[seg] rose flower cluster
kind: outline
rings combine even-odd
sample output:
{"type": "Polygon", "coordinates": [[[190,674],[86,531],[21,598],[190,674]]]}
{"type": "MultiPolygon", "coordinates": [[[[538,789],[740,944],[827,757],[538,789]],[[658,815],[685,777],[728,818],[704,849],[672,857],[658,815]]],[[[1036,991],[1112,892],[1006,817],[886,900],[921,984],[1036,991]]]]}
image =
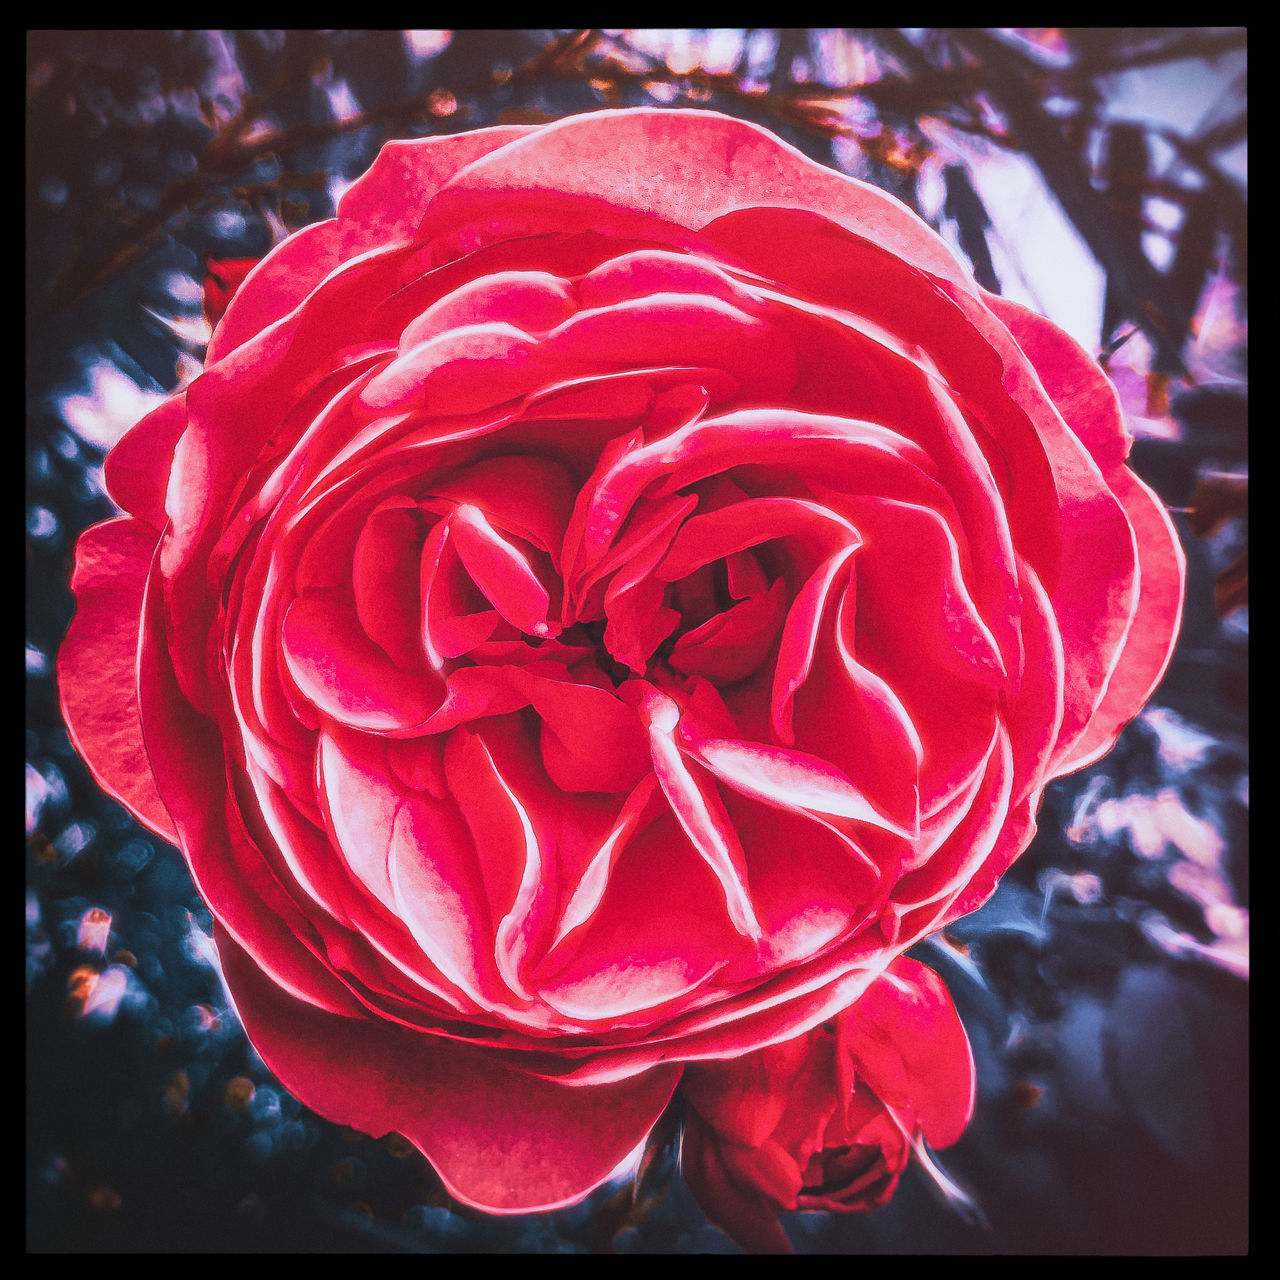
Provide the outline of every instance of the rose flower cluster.
{"type": "Polygon", "coordinates": [[[323,1116],[378,1135],[397,1130],[423,1151],[455,1197],[491,1212],[552,1208],[583,1198],[643,1140],[686,1075],[686,1173],[710,1216],[756,1247],[785,1247],[785,1236],[748,1225],[761,1209],[868,1207],[890,1194],[912,1142],[953,1142],[972,1108],[972,1059],[944,987],[902,952],[982,901],[1029,842],[1046,782],[1100,758],[1150,693],[1169,659],[1181,607],[1182,555],[1161,503],[1124,465],[1128,443],[1113,390],[1092,360],[1048,321],[980,289],[930,229],[889,195],[817,165],[756,126],[708,112],[634,109],[389,144],[326,220],[216,281],[221,307],[202,374],[139,423],[107,457],[106,487],[124,514],[82,535],[73,583],[79,606],[58,660],[62,702],[73,739],[104,788],[182,852],[211,913],[226,982],[249,1037],[280,1082],[323,1116]]]}

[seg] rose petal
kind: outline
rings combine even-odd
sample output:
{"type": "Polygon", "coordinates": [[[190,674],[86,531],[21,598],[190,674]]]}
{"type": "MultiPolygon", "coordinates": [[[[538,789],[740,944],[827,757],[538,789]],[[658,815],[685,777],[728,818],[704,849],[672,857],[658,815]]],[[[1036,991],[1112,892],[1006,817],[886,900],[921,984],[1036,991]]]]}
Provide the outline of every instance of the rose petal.
{"type": "Polygon", "coordinates": [[[542,638],[552,635],[556,629],[548,621],[550,596],[524,552],[492,527],[481,510],[469,503],[458,506],[451,527],[451,535],[462,562],[480,590],[503,617],[522,632],[542,638]]]}
{"type": "Polygon", "coordinates": [[[1073,340],[1041,317],[1003,299],[993,299],[991,309],[1004,321],[1033,367],[1055,405],[1102,470],[1111,491],[1119,500],[1132,529],[1139,567],[1138,594],[1118,662],[1110,672],[1105,689],[1083,732],[1058,759],[1059,770],[1078,769],[1098,759],[1111,747],[1121,728],[1148,699],[1170,661],[1181,615],[1186,562],[1178,538],[1160,499],[1123,465],[1132,443],[1115,390],[1095,363],[1073,340]]]}
{"type": "Polygon", "coordinates": [[[456,806],[417,792],[408,794],[396,810],[386,854],[388,875],[397,916],[402,919],[422,950],[439,970],[482,1008],[493,1008],[510,1000],[493,961],[494,925],[476,850],[471,835],[456,806]]]}
{"type": "Polygon", "coordinates": [[[137,696],[138,633],[145,585],[155,551],[155,531],[136,519],[122,518],[92,526],[78,540],[72,584],[78,608],[59,651],[57,666],[60,703],[70,736],[99,784],[147,827],[168,842],[176,842],[175,827],[157,791],[143,739],[137,696]]]}
{"type": "Polygon", "coordinates": [[[356,543],[351,580],[360,624],[368,636],[403,670],[421,669],[425,659],[420,636],[421,605],[418,596],[418,569],[421,556],[420,526],[414,504],[407,498],[387,500],[372,512],[356,543]]]}
{"type": "Polygon", "coordinates": [[[570,681],[528,676],[522,682],[542,722],[541,755],[550,777],[561,790],[571,793],[597,791],[618,792],[631,790],[649,770],[649,754],[643,728],[637,716],[610,691],[570,681]]]}
{"type": "Polygon", "coordinates": [[[403,352],[451,330],[479,324],[498,323],[510,325],[530,335],[545,333],[565,321],[572,312],[572,288],[568,281],[544,272],[522,271],[500,271],[466,283],[431,305],[400,333],[399,348],[403,352]]]}
{"type": "Polygon", "coordinates": [[[417,675],[397,668],[359,626],[353,598],[339,591],[298,598],[288,607],[280,634],[288,672],[306,698],[322,713],[354,728],[379,731],[411,729],[420,724],[439,706],[443,691],[442,682],[433,674],[417,675]]]}
{"type": "Polygon", "coordinates": [[[721,883],[730,920],[742,935],[759,940],[761,932],[746,881],[745,861],[739,840],[712,783],[702,782],[690,768],[675,736],[680,710],[672,700],[649,686],[637,690],[638,708],[649,729],[654,771],[675,815],[691,843],[721,883]]]}
{"type": "Polygon", "coordinates": [[[429,201],[442,184],[475,159],[524,135],[531,130],[522,126],[507,126],[423,139],[389,142],[382,147],[372,166],[342,195],[337,218],[308,227],[285,241],[255,269],[236,292],[216,328],[207,351],[207,362],[217,361],[297,306],[336,266],[371,247],[411,237],[429,201]]]}
{"type": "Polygon", "coordinates": [[[741,792],[780,808],[794,808],[866,822],[909,839],[919,830],[901,826],[883,814],[844,773],[821,759],[799,750],[747,742],[691,737],[689,741],[692,755],[718,778],[741,792]]]}
{"type": "Polygon", "coordinates": [[[857,1072],[887,1106],[913,1113],[917,1125],[932,1146],[943,1148],[958,1140],[973,1114],[975,1095],[975,1066],[968,1039],[943,980],[926,966],[902,956],[837,1020],[843,1050],[855,1060],[857,1072]]]}
{"type": "Polygon", "coordinates": [[[748,1147],[758,1147],[767,1139],[781,1121],[791,1089],[811,1050],[813,1035],[805,1034],[723,1062],[697,1063],[687,1068],[681,1083],[682,1098],[713,1128],[718,1136],[748,1147]]]}
{"type": "Polygon", "coordinates": [[[796,695],[810,675],[828,601],[859,543],[852,543],[830,557],[811,574],[792,602],[785,621],[774,671],[771,701],[771,726],[778,741],[788,745],[794,742],[794,707],[796,695]]]}
{"type": "Polygon", "coordinates": [[[675,822],[667,815],[633,836],[616,860],[601,901],[582,928],[566,934],[529,978],[539,997],[571,1020],[615,1030],[630,1024],[643,1026],[666,1010],[679,1011],[745,946],[721,907],[725,891],[704,861],[692,855],[675,822]]]}
{"type": "Polygon", "coordinates": [[[743,600],[694,629],[683,634],[672,647],[667,661],[674,669],[690,675],[700,675],[721,684],[731,683],[751,673],[762,663],[775,643],[786,613],[785,582],[781,578],[760,594],[743,600]]]}
{"type": "Polygon", "coordinates": [[[121,438],[108,454],[103,465],[103,477],[109,495],[118,506],[139,518],[158,532],[164,529],[167,519],[164,507],[169,470],[177,443],[187,425],[184,395],[178,394],[165,401],[144,417],[121,438]]]}
{"type": "Polygon", "coordinates": [[[565,466],[554,460],[530,454],[516,454],[481,460],[431,484],[429,495],[447,498],[458,504],[468,503],[480,509],[495,527],[527,539],[550,555],[555,566],[559,569],[561,545],[576,496],[575,482],[565,466]]]}
{"type": "Polygon", "coordinates": [[[771,1207],[761,1194],[744,1190],[725,1167],[717,1140],[693,1117],[686,1125],[682,1146],[682,1167],[686,1181],[703,1213],[744,1249],[760,1254],[790,1254],[795,1251],[771,1207]]]}
{"type": "Polygon", "coordinates": [[[604,896],[616,861],[627,842],[643,822],[645,813],[653,808],[650,803],[657,789],[656,778],[651,773],[640,781],[624,803],[610,829],[587,860],[585,866],[569,894],[551,945],[555,948],[573,931],[592,917],[604,896]]]}
{"type": "MultiPolygon", "coordinates": [[[[872,186],[850,180],[813,161],[756,125],[707,111],[638,109],[599,112],[563,119],[474,163],[454,179],[435,201],[423,231],[444,225],[460,215],[475,217],[482,205],[478,197],[497,194],[532,211],[560,212],[554,206],[576,196],[617,212],[637,214],[684,228],[701,228],[736,209],[757,206],[788,206],[822,210],[838,222],[910,259],[915,265],[971,290],[975,286],[941,239],[890,196],[872,186]],[[690,130],[696,130],[697,148],[689,149],[690,130]]],[[[613,229],[603,219],[595,220],[601,230],[613,229]]]]}
{"type": "Polygon", "coordinates": [[[247,834],[228,784],[223,742],[215,724],[194,710],[183,696],[166,649],[159,577],[153,573],[144,597],[138,656],[139,705],[148,757],[153,760],[157,790],[170,814],[183,853],[201,896],[223,928],[249,951],[275,984],[295,1000],[334,1012],[356,1014],[362,1006],[303,939],[312,938],[312,930],[247,834]]]}
{"type": "Polygon", "coordinates": [[[680,1074],[679,1066],[666,1066],[611,1086],[566,1086],[517,1071],[481,1050],[365,1017],[342,1017],[298,1004],[265,979],[241,949],[221,930],[216,939],[238,1012],[256,1049],[287,1089],[330,1120],[376,1134],[397,1130],[423,1151],[457,1199],[488,1212],[509,1213],[554,1209],[577,1201],[602,1182],[641,1141],[666,1106],[680,1074]]]}
{"type": "Polygon", "coordinates": [[[1163,502],[1139,479],[1123,469],[1111,481],[1112,490],[1123,504],[1133,531],[1139,559],[1139,592],[1132,621],[1120,655],[1086,729],[1054,768],[1075,770],[1090,765],[1110,750],[1124,725],[1141,709],[1158,685],[1171,660],[1178,635],[1185,590],[1186,559],[1163,502]]]}

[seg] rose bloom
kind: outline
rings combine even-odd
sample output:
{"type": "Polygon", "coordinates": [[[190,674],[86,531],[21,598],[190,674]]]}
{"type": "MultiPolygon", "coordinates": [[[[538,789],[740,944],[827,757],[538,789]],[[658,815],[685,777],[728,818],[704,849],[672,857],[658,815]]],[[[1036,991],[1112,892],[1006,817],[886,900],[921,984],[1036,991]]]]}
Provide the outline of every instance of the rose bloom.
{"type": "Polygon", "coordinates": [[[967,1037],[942,980],[928,967],[901,956],[835,1019],[803,1035],[723,1063],[693,1064],[687,1068],[680,1087],[688,1108],[681,1160],[686,1180],[704,1213],[744,1247],[761,1252],[790,1252],[790,1244],[775,1215],[776,1210],[868,1211],[890,1199],[917,1137],[943,1148],[958,1140],[973,1111],[975,1081],[973,1060],[967,1037]]]}
{"type": "Polygon", "coordinates": [[[708,112],[635,109],[388,144],[329,219],[287,238],[246,276],[212,332],[203,373],[128,432],[105,462],[107,490],[126,514],[87,530],[77,548],[77,611],[58,660],[62,701],[71,735],[104,788],[183,853],[212,915],[225,978],[251,1042],[286,1088],[325,1117],[376,1134],[399,1130],[425,1153],[457,1198],[496,1212],[552,1207],[581,1198],[634,1149],[666,1106],[686,1062],[732,1058],[816,1028],[848,1005],[910,944],[981,903],[1029,840],[1045,783],[1104,754],[1164,671],[1180,614],[1183,558],[1160,501],[1124,466],[1128,443],[1113,390],[1086,354],[1048,321],[981,291],[932,231],[889,195],[819,166],[755,126],[708,112]]]}

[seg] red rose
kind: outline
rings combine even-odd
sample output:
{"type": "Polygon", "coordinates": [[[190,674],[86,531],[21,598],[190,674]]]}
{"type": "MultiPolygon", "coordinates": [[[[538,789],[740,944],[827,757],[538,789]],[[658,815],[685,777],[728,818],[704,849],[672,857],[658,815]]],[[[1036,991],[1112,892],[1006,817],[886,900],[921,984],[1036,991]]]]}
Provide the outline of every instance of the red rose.
{"type": "Polygon", "coordinates": [[[203,374],[126,434],[105,463],[109,492],[126,513],[81,538],[74,584],[80,603],[58,663],[69,730],[101,782],[152,829],[179,844],[213,916],[225,974],[251,1041],[284,1084],[324,1116],[376,1133],[399,1129],[425,1152],[460,1199],[509,1212],[569,1202],[603,1180],[663,1111],[684,1062],[734,1055],[793,1037],[844,1009],[908,945],[983,900],[1030,836],[1046,781],[1099,757],[1152,690],[1169,656],[1181,604],[1181,552],[1160,503],[1124,466],[1127,441],[1111,387],[1084,353],[1046,321],[981,291],[933,233],[890,196],[814,164],[757,127],[708,112],[637,110],[389,144],[329,220],[292,235],[247,275],[215,328],[203,374]]]}
{"type": "Polygon", "coordinates": [[[686,1181],[706,1215],[745,1248],[763,1252],[790,1252],[790,1243],[774,1215],[776,1210],[866,1211],[886,1203],[893,1193],[917,1135],[940,1149],[958,1140],[973,1111],[975,1081],[973,1060],[965,1031],[941,979],[928,967],[901,956],[847,1009],[834,1020],[796,1038],[724,1062],[691,1064],[680,1086],[688,1107],[681,1158],[686,1181]]]}

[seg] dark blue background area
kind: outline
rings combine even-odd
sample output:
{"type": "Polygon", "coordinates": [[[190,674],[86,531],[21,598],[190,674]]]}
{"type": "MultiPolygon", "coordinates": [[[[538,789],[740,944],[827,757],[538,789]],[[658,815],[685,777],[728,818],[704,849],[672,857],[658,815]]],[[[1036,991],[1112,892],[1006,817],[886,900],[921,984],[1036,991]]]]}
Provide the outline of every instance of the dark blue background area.
{"type": "MultiPolygon", "coordinates": [[[[215,130],[173,102],[216,84],[209,42],[198,32],[32,32],[28,36],[26,574],[26,759],[42,800],[27,839],[26,959],[27,1249],[31,1252],[735,1252],[694,1205],[669,1151],[637,1203],[627,1182],[603,1187],[580,1206],[551,1215],[490,1219],[452,1203],[424,1159],[403,1141],[361,1136],[315,1116],[278,1086],[246,1041],[199,940],[211,923],[180,857],[100,792],[70,744],[58,710],[52,660],[74,609],[68,585],[78,532],[115,513],[95,477],[104,453],[69,427],[62,404],[107,359],[148,390],[171,389],[182,344],[158,316],[198,317],[199,297],[176,300],[165,282],[175,274],[200,279],[202,258],[258,255],[270,248],[272,217],[291,228],[331,213],[326,176],[355,177],[387,137],[559,116],[606,105],[587,75],[492,76],[494,68],[525,66],[558,32],[461,32],[434,58],[413,58],[400,32],[234,33],[227,39],[247,91],[260,93],[281,126],[318,125],[280,156],[210,179],[201,165],[215,130]],[[112,1013],[84,1014],[79,970],[112,968],[124,991],[112,1013]],[[324,86],[340,77],[375,124],[335,133],[324,86]],[[396,104],[448,86],[464,110],[414,122],[396,104]],[[92,907],[111,914],[111,934],[101,956],[79,946],[78,925],[92,907]],[[185,177],[196,185],[167,205],[185,177]]],[[[1067,831],[1105,800],[1169,794],[1220,838],[1222,871],[1237,906],[1248,907],[1247,623],[1223,624],[1212,603],[1223,548],[1196,538],[1176,515],[1189,565],[1186,616],[1177,654],[1153,701],[1201,745],[1174,760],[1156,719],[1135,721],[1106,760],[1050,787],[1036,841],[985,907],[915,954],[944,974],[971,1037],[978,1068],[978,1110],[964,1139],[937,1159],[981,1208],[981,1223],[947,1205],[918,1168],[909,1169],[892,1204],[868,1216],[793,1215],[786,1221],[799,1253],[1241,1254],[1248,1247],[1249,1016],[1247,981],[1194,953],[1174,954],[1151,921],[1212,947],[1204,909],[1169,879],[1184,857],[1174,845],[1146,857],[1132,831],[1100,831],[1073,841],[1067,831]],[[1097,894],[1068,892],[1091,874],[1097,894]]],[[[1180,440],[1139,440],[1131,463],[1172,508],[1185,508],[1204,468],[1241,469],[1247,457],[1247,405],[1239,389],[1199,387],[1174,398],[1180,440]]],[[[831,142],[758,107],[753,116],[827,164],[831,142]]],[[[808,47],[804,32],[781,32],[772,83],[778,90],[808,47]]],[[[672,102],[744,114],[741,100],[681,91],[672,102]]],[[[616,105],[654,104],[640,82],[622,87],[616,105]]],[[[884,184],[904,195],[902,175],[889,167],[884,184]]]]}

